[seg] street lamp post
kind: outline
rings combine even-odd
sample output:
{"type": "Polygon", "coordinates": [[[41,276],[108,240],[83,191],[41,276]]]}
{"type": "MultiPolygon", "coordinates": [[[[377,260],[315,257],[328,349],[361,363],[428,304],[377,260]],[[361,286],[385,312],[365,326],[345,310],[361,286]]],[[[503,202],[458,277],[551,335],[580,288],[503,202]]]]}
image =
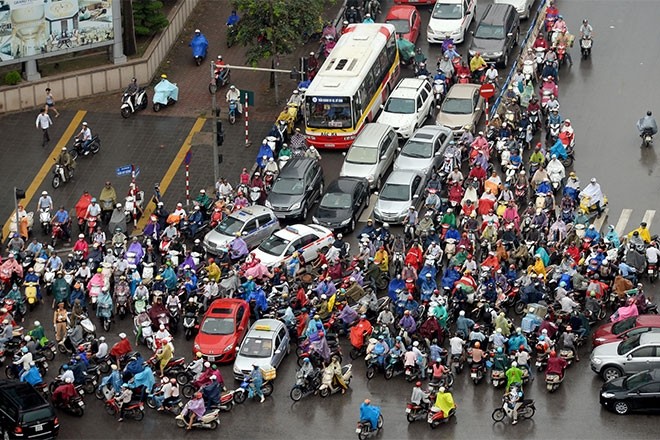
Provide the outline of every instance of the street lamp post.
{"type": "Polygon", "coordinates": [[[215,66],[213,62],[210,63],[211,83],[211,92],[212,100],[211,107],[213,122],[212,132],[213,136],[212,142],[213,148],[213,158],[214,180],[214,186],[216,182],[218,182],[220,173],[219,166],[218,136],[218,117],[220,112],[217,106],[217,101],[216,97],[217,87],[214,76],[214,72],[215,66]]]}

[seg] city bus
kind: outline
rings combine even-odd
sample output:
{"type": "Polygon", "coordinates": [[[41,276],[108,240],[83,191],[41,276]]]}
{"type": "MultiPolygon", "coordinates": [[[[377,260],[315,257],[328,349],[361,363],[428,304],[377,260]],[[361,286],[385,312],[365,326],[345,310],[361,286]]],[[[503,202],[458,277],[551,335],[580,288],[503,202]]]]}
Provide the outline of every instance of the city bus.
{"type": "Polygon", "coordinates": [[[396,42],[396,33],[393,25],[385,24],[353,24],[348,26],[312,81],[306,92],[304,109],[306,138],[309,145],[324,149],[348,149],[365,123],[373,121],[380,108],[396,85],[400,73],[399,58],[396,42]]]}

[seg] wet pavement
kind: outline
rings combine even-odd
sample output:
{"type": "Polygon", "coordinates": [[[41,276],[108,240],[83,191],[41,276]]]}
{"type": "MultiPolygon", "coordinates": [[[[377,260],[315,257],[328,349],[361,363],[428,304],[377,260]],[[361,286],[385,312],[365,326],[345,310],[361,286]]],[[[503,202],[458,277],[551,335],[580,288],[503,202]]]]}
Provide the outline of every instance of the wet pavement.
{"type": "MultiPolygon", "coordinates": [[[[367,397],[383,409],[385,424],[380,439],[423,438],[564,438],[627,438],[636,439],[657,438],[657,415],[618,416],[600,409],[597,392],[603,382],[588,369],[588,347],[581,350],[582,362],[572,365],[560,390],[549,396],[541,379],[527,388],[527,398],[535,399],[537,410],[533,420],[520,422],[517,426],[491,422],[490,413],[500,404],[501,390],[494,390],[486,381],[475,387],[464,374],[456,379],[453,392],[458,408],[456,419],[432,432],[424,421],[408,424],[403,410],[412,386],[400,377],[386,382],[381,375],[367,382],[363,360],[354,361],[355,375],[349,393],[324,399],[312,395],[294,404],[288,396],[295,377],[295,355],[288,357],[278,371],[274,394],[262,404],[250,401],[221,416],[219,431],[198,431],[188,434],[176,428],[171,417],[148,409],[144,421],[116,422],[93,396],[86,396],[87,412],[82,420],[61,414],[61,438],[179,438],[183,436],[199,438],[353,438],[360,403],[367,397]]],[[[653,148],[641,151],[634,123],[659,97],[660,91],[652,86],[660,60],[640,46],[641,41],[660,41],[660,31],[656,29],[657,3],[626,1],[617,3],[584,0],[558,3],[573,33],[583,17],[588,17],[597,33],[591,60],[580,62],[578,48],[573,48],[574,66],[570,71],[562,70],[560,88],[563,117],[569,117],[576,128],[577,146],[576,170],[584,181],[595,175],[610,198],[610,221],[615,223],[622,209],[633,209],[628,230],[641,220],[642,212],[658,205],[657,159],[653,148]]],[[[141,167],[138,182],[149,196],[152,184],[160,180],[195,123],[196,109],[177,105],[154,117],[149,110],[127,121],[120,120],[116,96],[100,106],[68,105],[50,135],[57,140],[79,108],[90,108],[84,118],[102,134],[102,151],[96,157],[80,159],[76,181],[55,192],[55,203],[74,204],[83,188],[96,194],[109,175],[122,195],[131,178],[114,178],[114,168],[132,162],[141,167]]],[[[0,117],[0,125],[14,149],[16,164],[0,163],[4,187],[27,185],[49,153],[40,149],[40,132],[31,129],[35,115],[0,117]]],[[[242,126],[225,124],[226,135],[222,172],[234,182],[242,166],[250,166],[257,149],[245,150],[242,126]]],[[[191,189],[211,186],[210,147],[192,144],[191,189]]],[[[326,181],[337,175],[343,158],[339,153],[322,152],[326,181]]],[[[179,168],[165,197],[168,205],[183,198],[183,170],[179,168]]],[[[180,336],[175,339],[176,354],[190,358],[191,344],[180,336]]],[[[114,324],[107,341],[114,342],[119,331],[133,332],[128,320],[114,324]]],[[[5,219],[10,213],[11,194],[0,194],[1,218],[5,219]]],[[[52,313],[46,305],[40,305],[33,317],[48,324],[52,313]]],[[[231,378],[231,365],[220,368],[230,389],[236,385],[231,378]]],[[[422,44],[431,60],[440,49],[422,44]]],[[[265,119],[254,133],[267,132],[270,119],[265,119]]],[[[50,186],[49,174],[38,190],[50,186]]],[[[59,354],[55,365],[66,360],[59,354]]],[[[429,17],[424,11],[424,26],[429,17]]],[[[202,130],[210,131],[208,122],[202,130]]]]}

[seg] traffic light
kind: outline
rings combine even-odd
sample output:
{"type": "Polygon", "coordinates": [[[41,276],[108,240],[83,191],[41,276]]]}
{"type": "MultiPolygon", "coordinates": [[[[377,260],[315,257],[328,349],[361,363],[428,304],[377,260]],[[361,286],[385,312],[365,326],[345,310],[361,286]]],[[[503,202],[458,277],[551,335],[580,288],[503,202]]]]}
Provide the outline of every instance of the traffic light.
{"type": "Polygon", "coordinates": [[[15,188],[15,196],[16,200],[18,200],[25,199],[26,197],[25,191],[21,189],[17,188],[15,188]]]}

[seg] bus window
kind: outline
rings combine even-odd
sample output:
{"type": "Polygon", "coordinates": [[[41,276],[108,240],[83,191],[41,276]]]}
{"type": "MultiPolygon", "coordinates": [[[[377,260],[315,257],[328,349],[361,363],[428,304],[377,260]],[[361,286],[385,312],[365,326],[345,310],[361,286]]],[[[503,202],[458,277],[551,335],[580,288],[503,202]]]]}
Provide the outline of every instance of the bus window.
{"type": "Polygon", "coordinates": [[[371,91],[373,94],[380,84],[382,80],[384,71],[386,70],[386,66],[385,68],[381,67],[380,61],[381,60],[378,59],[374,60],[374,64],[371,70],[371,73],[373,74],[374,82],[376,83],[376,87],[371,91]]]}
{"type": "Polygon", "coordinates": [[[379,58],[379,62],[381,66],[385,66],[383,69],[381,80],[381,81],[378,82],[382,82],[382,80],[387,73],[388,68],[386,68],[392,64],[388,62],[387,55],[385,51],[381,51],[379,58]]]}
{"type": "Polygon", "coordinates": [[[393,34],[388,41],[387,40],[386,49],[388,60],[388,65],[390,65],[394,62],[397,50],[396,47],[396,42],[395,37],[393,34]]]}

